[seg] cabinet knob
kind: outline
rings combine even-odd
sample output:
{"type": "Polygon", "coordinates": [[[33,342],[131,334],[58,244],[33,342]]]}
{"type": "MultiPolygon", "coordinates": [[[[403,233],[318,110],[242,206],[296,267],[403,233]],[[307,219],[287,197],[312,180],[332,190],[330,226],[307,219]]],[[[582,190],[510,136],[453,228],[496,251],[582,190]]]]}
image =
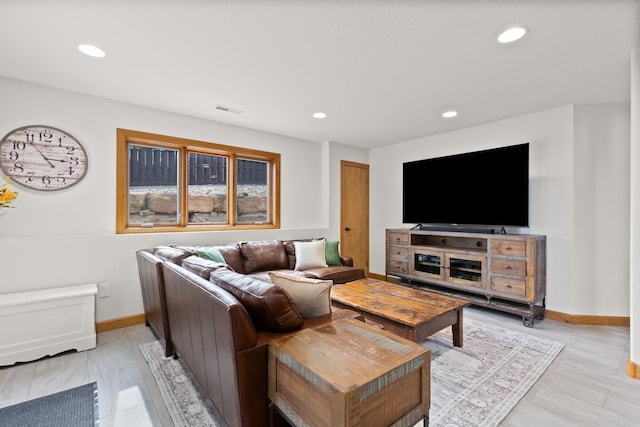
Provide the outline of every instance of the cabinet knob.
{"type": "Polygon", "coordinates": [[[506,269],[511,269],[511,266],[505,264],[504,267],[506,269]]]}
{"type": "Polygon", "coordinates": [[[506,284],[506,288],[512,288],[512,285],[508,284],[506,284]]]}

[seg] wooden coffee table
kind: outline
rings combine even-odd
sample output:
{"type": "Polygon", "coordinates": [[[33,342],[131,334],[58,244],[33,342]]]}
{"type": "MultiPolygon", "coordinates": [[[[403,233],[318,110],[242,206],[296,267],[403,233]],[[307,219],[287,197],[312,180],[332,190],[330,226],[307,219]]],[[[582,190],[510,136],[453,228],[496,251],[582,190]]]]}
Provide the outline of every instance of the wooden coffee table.
{"type": "Polygon", "coordinates": [[[463,308],[471,304],[468,300],[438,294],[374,279],[366,278],[342,284],[334,285],[331,291],[332,304],[337,307],[353,309],[358,312],[369,322],[380,325],[383,329],[415,342],[421,342],[429,336],[448,326],[452,326],[453,340],[453,345],[457,347],[463,347],[463,308]]]}

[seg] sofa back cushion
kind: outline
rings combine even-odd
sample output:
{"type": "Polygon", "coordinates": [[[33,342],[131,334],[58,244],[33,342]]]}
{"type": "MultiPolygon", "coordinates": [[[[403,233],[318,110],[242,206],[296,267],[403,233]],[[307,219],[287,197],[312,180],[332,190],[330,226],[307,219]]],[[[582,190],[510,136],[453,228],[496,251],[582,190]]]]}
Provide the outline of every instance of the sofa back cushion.
{"type": "Polygon", "coordinates": [[[238,244],[230,244],[232,245],[216,246],[216,247],[225,260],[226,263],[235,271],[240,273],[244,273],[243,266],[243,259],[238,244]]]}
{"type": "Polygon", "coordinates": [[[179,248],[168,246],[159,246],[154,248],[154,255],[161,259],[175,264],[180,265],[183,260],[188,257],[193,255],[195,253],[184,248],[179,248]]]}
{"type": "Polygon", "coordinates": [[[256,241],[240,242],[239,245],[243,260],[243,273],[248,274],[257,271],[275,270],[288,268],[288,258],[282,241],[278,240],[270,241],[256,241]]]}
{"type": "Polygon", "coordinates": [[[270,283],[259,280],[253,277],[235,272],[224,267],[211,272],[210,280],[230,293],[241,302],[253,320],[256,330],[283,332],[299,329],[303,324],[304,320],[296,304],[287,292],[281,288],[270,283]]]}
{"type": "Polygon", "coordinates": [[[186,258],[182,261],[182,267],[198,275],[203,278],[208,280],[211,272],[219,268],[225,267],[230,268],[224,263],[218,262],[203,258],[199,256],[194,255],[186,258]]]}

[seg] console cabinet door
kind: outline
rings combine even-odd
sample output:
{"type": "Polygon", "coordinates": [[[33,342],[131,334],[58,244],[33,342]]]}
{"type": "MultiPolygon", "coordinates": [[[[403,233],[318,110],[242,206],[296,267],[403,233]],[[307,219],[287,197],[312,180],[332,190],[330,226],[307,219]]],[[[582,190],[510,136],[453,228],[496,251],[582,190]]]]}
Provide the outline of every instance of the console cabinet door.
{"type": "Polygon", "coordinates": [[[429,279],[444,280],[445,265],[444,262],[445,259],[443,251],[439,251],[419,248],[411,248],[411,256],[410,260],[411,264],[411,272],[417,276],[429,279]]]}
{"type": "Polygon", "coordinates": [[[461,254],[445,253],[445,280],[456,284],[470,286],[477,288],[486,288],[486,257],[467,254],[461,254]]]}

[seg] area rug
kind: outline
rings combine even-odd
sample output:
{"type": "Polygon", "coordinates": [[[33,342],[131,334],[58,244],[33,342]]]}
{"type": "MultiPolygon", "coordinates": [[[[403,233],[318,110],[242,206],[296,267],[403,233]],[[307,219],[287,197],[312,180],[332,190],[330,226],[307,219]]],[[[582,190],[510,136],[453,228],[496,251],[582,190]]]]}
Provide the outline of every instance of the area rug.
{"type": "Polygon", "coordinates": [[[99,425],[97,391],[97,383],[88,384],[63,391],[0,409],[0,426],[9,427],[92,427],[99,425]]]}
{"type": "Polygon", "coordinates": [[[218,421],[218,416],[215,411],[198,390],[192,381],[189,373],[183,367],[178,359],[164,356],[164,348],[159,340],[140,345],[141,351],[147,362],[157,383],[175,427],[222,427],[227,425],[223,422],[218,421]]]}
{"type": "MultiPolygon", "coordinates": [[[[544,372],[563,347],[560,343],[535,337],[527,333],[508,329],[465,318],[464,331],[464,344],[462,348],[452,347],[451,327],[439,332],[421,343],[431,349],[431,392],[430,427],[497,426],[544,372]]],[[[164,357],[164,350],[159,341],[141,344],[141,350],[151,369],[176,426],[224,426],[214,408],[203,399],[179,361],[170,357],[164,357]]]]}
{"type": "Polygon", "coordinates": [[[504,328],[465,318],[464,323],[464,339],[462,348],[453,347],[452,343],[451,328],[441,331],[421,343],[431,349],[431,394],[430,427],[444,426],[448,427],[465,426],[497,426],[545,371],[565,345],[533,336],[524,332],[504,328]]]}

